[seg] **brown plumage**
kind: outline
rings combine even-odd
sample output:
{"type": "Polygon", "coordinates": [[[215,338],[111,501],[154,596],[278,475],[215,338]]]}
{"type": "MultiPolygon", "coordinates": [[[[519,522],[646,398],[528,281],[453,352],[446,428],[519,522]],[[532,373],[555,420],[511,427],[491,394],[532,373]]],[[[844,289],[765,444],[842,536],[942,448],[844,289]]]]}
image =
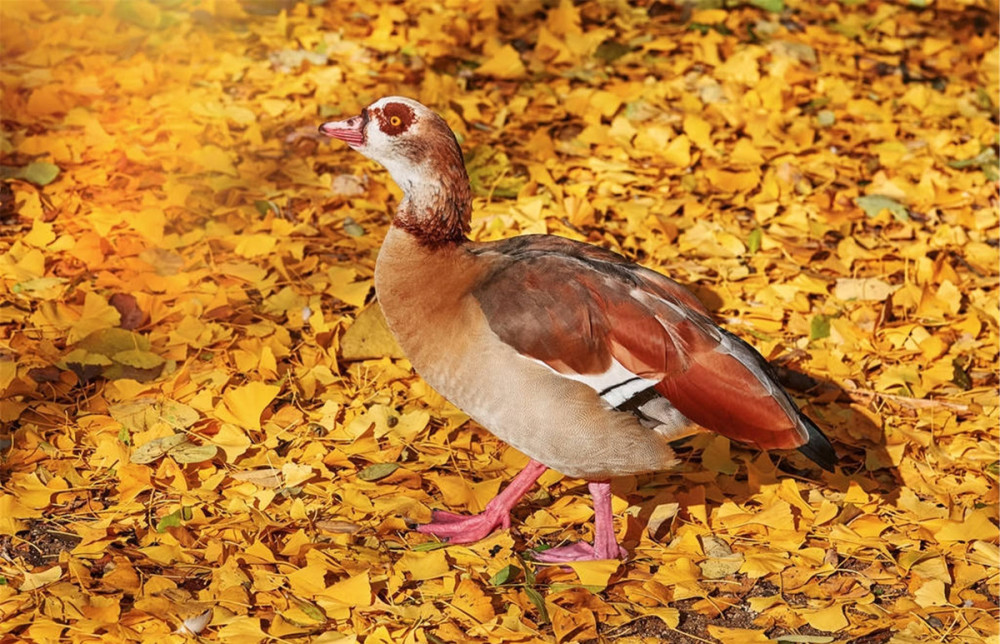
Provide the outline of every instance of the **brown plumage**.
{"type": "Polygon", "coordinates": [[[444,120],[414,100],[390,96],[370,105],[359,117],[322,125],[320,130],[384,165],[405,193],[376,262],[376,288],[386,319],[416,370],[437,390],[496,435],[532,458],[532,462],[480,515],[466,517],[438,511],[420,530],[459,542],[479,539],[498,527],[508,527],[510,509],[547,467],[588,480],[595,504],[595,542],[547,550],[537,557],[546,562],[624,556],[613,535],[608,477],[665,469],[675,462],[669,441],[687,433],[694,424],[761,448],[796,448],[831,471],[836,458],[828,441],[777,384],[765,360],[746,343],[715,325],[700,302],[678,283],[600,248],[548,235],[525,236],[488,244],[467,241],[472,196],[459,145],[444,120]]]}

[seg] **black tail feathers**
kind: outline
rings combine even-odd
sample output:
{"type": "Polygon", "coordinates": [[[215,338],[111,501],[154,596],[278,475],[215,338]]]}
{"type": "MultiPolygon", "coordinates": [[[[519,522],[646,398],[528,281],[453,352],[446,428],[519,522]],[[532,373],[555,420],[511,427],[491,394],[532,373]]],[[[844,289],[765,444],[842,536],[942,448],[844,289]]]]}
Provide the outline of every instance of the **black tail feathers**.
{"type": "Polygon", "coordinates": [[[838,459],[833,447],[827,438],[815,424],[803,414],[799,414],[808,432],[808,441],[798,448],[800,452],[825,470],[833,472],[838,459]]]}

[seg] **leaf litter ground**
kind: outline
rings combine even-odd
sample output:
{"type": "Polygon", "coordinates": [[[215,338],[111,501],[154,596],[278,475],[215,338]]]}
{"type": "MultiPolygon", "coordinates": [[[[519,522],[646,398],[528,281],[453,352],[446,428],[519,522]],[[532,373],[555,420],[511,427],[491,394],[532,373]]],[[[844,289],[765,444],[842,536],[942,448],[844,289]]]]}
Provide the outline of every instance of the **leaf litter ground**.
{"type": "Polygon", "coordinates": [[[588,641],[978,642],[998,636],[997,245],[998,45],[995,3],[760,3],[723,10],[656,2],[401,3],[21,0],[1,3],[3,156],[0,198],[0,632],[7,641],[183,640],[185,628],[207,639],[243,641],[483,642],[588,641]],[[837,475],[821,475],[797,459],[755,453],[704,434],[683,442],[679,470],[614,482],[616,522],[632,561],[541,567],[522,554],[542,545],[589,537],[592,516],[584,485],[551,472],[515,513],[515,528],[469,546],[444,546],[407,528],[437,507],[476,512],[525,461],[449,405],[414,375],[370,305],[374,257],[399,193],[383,171],[345,148],[318,140],[316,126],[391,93],[414,96],[443,113],[463,141],[476,196],[475,239],[550,231],[612,248],[691,285],[721,320],[779,366],[786,383],[833,438],[842,460],[837,475]]]}

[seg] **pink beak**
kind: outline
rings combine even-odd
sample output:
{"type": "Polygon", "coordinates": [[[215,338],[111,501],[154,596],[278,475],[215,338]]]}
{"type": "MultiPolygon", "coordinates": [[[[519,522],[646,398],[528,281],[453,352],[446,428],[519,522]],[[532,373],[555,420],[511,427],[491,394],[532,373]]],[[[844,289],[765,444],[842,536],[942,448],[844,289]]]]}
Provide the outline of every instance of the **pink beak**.
{"type": "Polygon", "coordinates": [[[364,128],[368,120],[359,115],[346,120],[329,122],[323,124],[319,127],[319,131],[323,134],[343,141],[353,147],[360,147],[364,145],[365,141],[364,128]]]}

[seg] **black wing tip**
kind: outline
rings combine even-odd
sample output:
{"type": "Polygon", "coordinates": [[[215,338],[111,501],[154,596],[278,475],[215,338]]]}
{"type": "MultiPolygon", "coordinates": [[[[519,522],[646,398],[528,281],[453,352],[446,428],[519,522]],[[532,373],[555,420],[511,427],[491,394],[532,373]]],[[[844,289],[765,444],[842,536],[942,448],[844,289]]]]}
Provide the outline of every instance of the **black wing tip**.
{"type": "Polygon", "coordinates": [[[825,470],[830,472],[834,472],[838,459],[837,455],[832,445],[828,439],[814,423],[803,415],[802,417],[808,432],[808,441],[797,450],[825,470]]]}

